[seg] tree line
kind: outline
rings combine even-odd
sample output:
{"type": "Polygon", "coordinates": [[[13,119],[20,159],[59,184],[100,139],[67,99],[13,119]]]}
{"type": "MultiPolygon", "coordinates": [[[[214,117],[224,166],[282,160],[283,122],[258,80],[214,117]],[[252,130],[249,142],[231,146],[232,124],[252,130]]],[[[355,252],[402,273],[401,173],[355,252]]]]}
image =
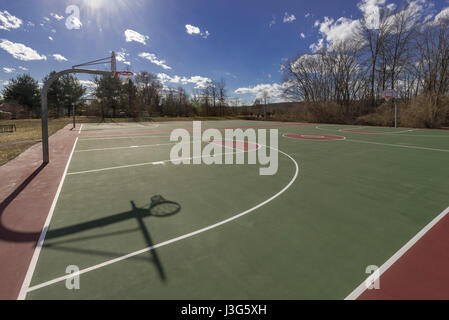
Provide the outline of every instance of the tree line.
{"type": "MultiPolygon", "coordinates": [[[[143,71],[130,78],[121,78],[111,74],[94,78],[95,87],[90,93],[74,75],[64,75],[53,82],[48,91],[48,108],[50,117],[71,116],[72,105],[76,105],[77,114],[101,117],[131,117],[136,118],[160,116],[178,117],[201,116],[223,116],[233,114],[231,106],[240,103],[234,99],[228,99],[226,87],[226,82],[222,79],[218,81],[209,81],[200,88],[195,88],[190,96],[183,87],[173,88],[164,87],[156,75],[143,71]]],[[[15,114],[22,117],[40,117],[40,84],[28,74],[24,74],[11,79],[2,92],[3,98],[15,114]]],[[[57,72],[53,71],[41,80],[43,84],[57,72]]]]}
{"type": "Polygon", "coordinates": [[[441,125],[441,121],[449,122],[447,99],[449,92],[449,19],[442,19],[431,21],[421,19],[419,13],[407,4],[397,8],[381,8],[374,26],[371,17],[363,17],[355,24],[351,35],[344,40],[336,41],[318,50],[301,54],[289,60],[282,66],[284,77],[284,96],[291,101],[302,101],[321,106],[328,104],[339,110],[343,121],[348,122],[366,114],[377,112],[379,106],[383,103],[382,92],[387,89],[395,90],[402,105],[407,108],[414,104],[428,109],[427,116],[434,119],[428,119],[426,126],[441,125]]]}

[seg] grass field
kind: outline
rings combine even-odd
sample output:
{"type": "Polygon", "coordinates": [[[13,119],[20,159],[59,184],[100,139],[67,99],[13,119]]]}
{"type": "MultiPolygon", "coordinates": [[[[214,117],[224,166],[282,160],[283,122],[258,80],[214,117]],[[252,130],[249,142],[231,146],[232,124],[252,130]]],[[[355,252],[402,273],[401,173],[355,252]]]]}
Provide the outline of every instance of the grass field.
{"type": "MultiPolygon", "coordinates": [[[[20,120],[0,120],[0,125],[9,124],[15,124],[17,131],[10,133],[0,133],[0,166],[12,159],[37,142],[36,140],[40,140],[42,135],[41,126],[41,119],[22,119],[20,120]],[[19,142],[21,144],[13,144],[19,142]]],[[[61,118],[57,119],[49,119],[49,133],[50,135],[58,131],[72,121],[70,118],[61,118]]]]}
{"type": "MultiPolygon", "coordinates": [[[[448,206],[449,190],[449,132],[439,131],[321,125],[279,126],[279,169],[275,176],[260,176],[258,165],[175,165],[166,160],[170,159],[169,130],[181,127],[191,128],[192,122],[162,122],[157,124],[84,124],[77,140],[59,196],[55,200],[55,210],[30,282],[24,291],[27,299],[288,299],[343,299],[368,276],[364,271],[368,265],[381,265],[436,216],[448,206]],[[81,271],[79,290],[66,290],[66,267],[75,264],[81,271]],[[340,136],[341,140],[322,141],[288,138],[288,134],[302,134],[317,139],[324,135],[340,136]],[[151,208],[151,198],[160,195],[171,202],[151,208]]],[[[203,121],[203,127],[218,128],[241,126],[277,125],[273,123],[235,121],[203,121]]]]}

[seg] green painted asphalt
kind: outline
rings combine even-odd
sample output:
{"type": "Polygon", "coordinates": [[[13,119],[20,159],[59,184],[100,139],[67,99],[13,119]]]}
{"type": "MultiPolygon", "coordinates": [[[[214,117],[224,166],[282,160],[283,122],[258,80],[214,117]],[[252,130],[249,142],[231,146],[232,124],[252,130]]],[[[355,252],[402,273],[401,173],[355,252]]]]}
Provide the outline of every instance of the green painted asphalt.
{"type": "MultiPolygon", "coordinates": [[[[338,131],[349,126],[320,126],[324,131],[313,126],[279,127],[279,149],[294,158],[300,166],[299,176],[287,191],[269,203],[246,215],[216,228],[113,264],[82,274],[80,278],[80,290],[67,290],[63,281],[29,292],[27,299],[343,299],[366,278],[365,268],[370,265],[381,265],[422,228],[449,205],[449,152],[398,147],[393,145],[402,145],[449,150],[449,132],[423,131],[391,135],[347,133],[338,131]],[[326,133],[346,136],[346,141],[311,141],[282,138],[283,133],[326,133]],[[413,136],[419,134],[433,137],[413,136]]],[[[83,269],[214,224],[251,208],[271,197],[287,185],[295,173],[295,164],[285,155],[279,154],[279,172],[274,176],[259,176],[259,165],[149,165],[67,176],[57,203],[52,221],[31,282],[31,287],[64,275],[67,265],[76,265],[83,269]],[[180,204],[181,212],[164,218],[148,215],[148,205],[155,194],[180,204]]],[[[74,172],[164,160],[169,159],[170,146],[131,148],[126,147],[169,143],[169,137],[136,137],[102,140],[80,136],[68,172],[74,172]],[[84,152],[77,151],[113,147],[127,148],[84,152]]],[[[203,123],[204,127],[262,125],[254,122],[219,121],[203,123]]],[[[171,123],[161,123],[161,128],[191,127],[191,123],[171,123]]],[[[386,131],[379,127],[374,131],[386,131]]]]}

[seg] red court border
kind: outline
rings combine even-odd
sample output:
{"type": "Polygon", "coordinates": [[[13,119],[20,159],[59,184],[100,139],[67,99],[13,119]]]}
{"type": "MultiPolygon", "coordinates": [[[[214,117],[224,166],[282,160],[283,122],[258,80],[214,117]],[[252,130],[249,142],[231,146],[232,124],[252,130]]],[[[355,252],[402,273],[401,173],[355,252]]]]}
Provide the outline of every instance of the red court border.
{"type": "Polygon", "coordinates": [[[449,230],[449,207],[442,213],[442,218],[427,230],[422,237],[385,271],[381,274],[379,279],[380,289],[376,290],[369,290],[365,289],[356,299],[361,300],[449,300],[449,244],[447,230],[449,230]]]}
{"type": "Polygon", "coordinates": [[[8,300],[17,299],[38,241],[51,207],[70,155],[79,132],[78,130],[71,130],[71,123],[51,136],[49,140],[50,148],[50,163],[45,166],[42,165],[42,143],[34,145],[12,160],[0,167],[0,174],[2,181],[0,189],[0,300],[8,300]]]}

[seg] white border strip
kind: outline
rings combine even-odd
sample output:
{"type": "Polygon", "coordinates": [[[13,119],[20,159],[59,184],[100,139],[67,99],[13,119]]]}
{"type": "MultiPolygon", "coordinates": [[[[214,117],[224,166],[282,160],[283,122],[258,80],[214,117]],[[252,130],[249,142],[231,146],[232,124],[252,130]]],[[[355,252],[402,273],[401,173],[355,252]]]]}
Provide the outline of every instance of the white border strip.
{"type": "Polygon", "coordinates": [[[77,137],[74,144],[68,160],[62,177],[60,182],[52,204],[46,219],[38,241],[35,248],[29,267],[17,299],[20,300],[24,300],[30,285],[32,278],[42,247],[48,228],[54,212],[55,207],[57,202],[70,164],[78,139],[77,137]]]}
{"type": "Polygon", "coordinates": [[[269,203],[281,195],[292,186],[291,185],[296,181],[299,174],[299,166],[295,159],[283,151],[267,146],[269,148],[275,150],[289,158],[295,164],[295,173],[287,185],[281,190],[266,200],[247,210],[238,214],[209,226],[203,228],[175,238],[166,241],[119,257],[81,270],[77,272],[65,275],[36,285],[27,289],[28,292],[43,288],[76,276],[101,268],[141,254],[179,241],[202,233],[221,226],[244,216],[269,203]]]}
{"type": "Polygon", "coordinates": [[[369,277],[370,284],[371,283],[376,280],[398,260],[414,245],[431,229],[441,220],[449,213],[449,207],[448,207],[428,224],[401,248],[379,268],[378,276],[374,279],[371,275],[349,294],[344,300],[356,300],[361,294],[367,290],[366,283],[369,277]]]}

